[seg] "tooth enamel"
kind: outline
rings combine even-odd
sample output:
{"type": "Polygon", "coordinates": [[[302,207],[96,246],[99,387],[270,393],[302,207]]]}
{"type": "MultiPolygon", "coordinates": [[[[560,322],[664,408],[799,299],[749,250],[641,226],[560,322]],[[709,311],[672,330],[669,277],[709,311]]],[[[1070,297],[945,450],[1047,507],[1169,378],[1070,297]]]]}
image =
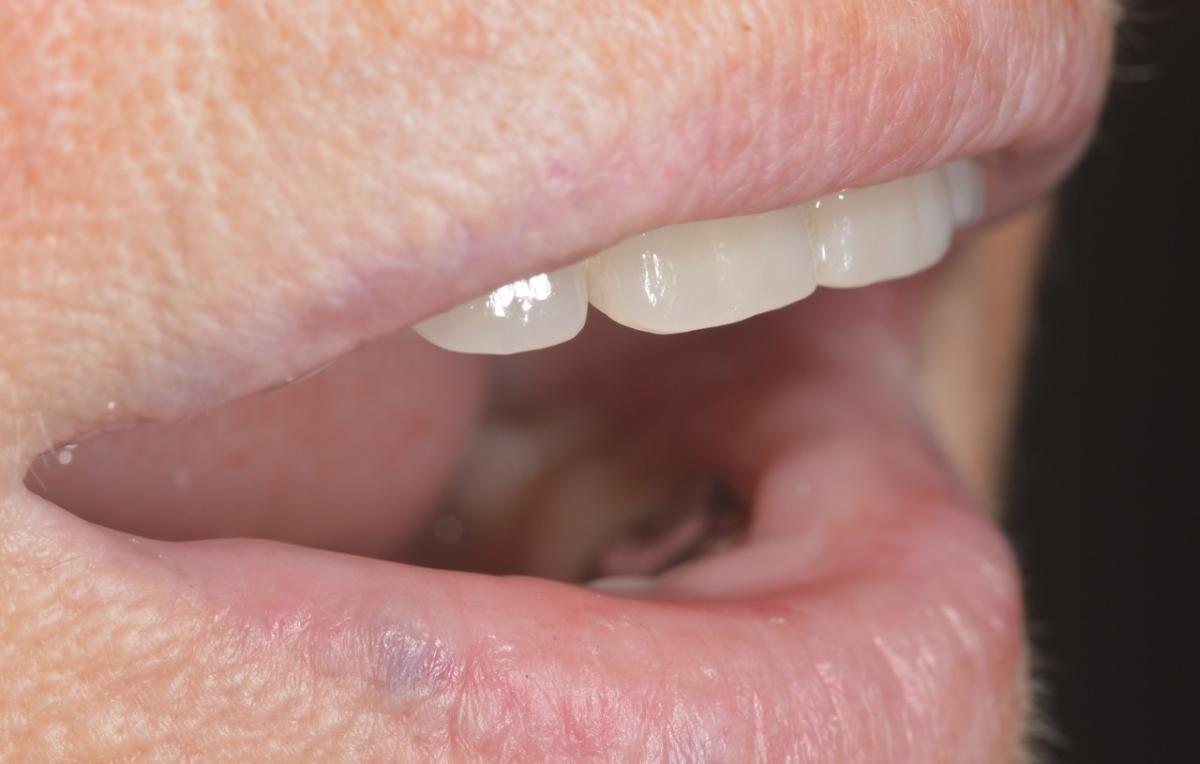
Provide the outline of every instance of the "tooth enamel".
{"type": "Polygon", "coordinates": [[[561,343],[573,338],[583,327],[587,310],[587,284],[584,265],[576,264],[548,274],[543,273],[502,286],[488,295],[428,319],[414,326],[416,332],[432,343],[446,349],[466,353],[509,354],[538,349],[561,343]]]}
{"type": "Polygon", "coordinates": [[[844,190],[811,203],[768,213],[673,225],[633,236],[577,265],[513,282],[479,299],[418,324],[414,330],[436,345],[461,352],[507,354],[547,347],[573,338],[585,323],[588,301],[615,321],[651,333],[678,333],[732,323],[802,300],[818,286],[855,287],[907,276],[936,264],[947,252],[955,228],[980,222],[985,214],[985,188],[982,168],[975,160],[961,159],[925,173],[876,186],[844,190]]]}
{"type": "Polygon", "coordinates": [[[985,211],[985,193],[984,178],[981,166],[975,161],[968,159],[960,159],[947,164],[942,168],[948,185],[955,224],[959,226],[968,226],[978,222],[983,218],[985,211]]]}
{"type": "Polygon", "coordinates": [[[924,174],[866,188],[849,189],[823,198],[810,205],[810,220],[815,251],[817,280],[822,286],[857,287],[910,275],[936,263],[947,251],[954,224],[948,181],[939,169],[924,174]]]}
{"type": "Polygon", "coordinates": [[[589,294],[592,304],[615,321],[637,329],[659,333],[685,332],[734,322],[784,306],[808,296],[816,287],[809,239],[803,211],[796,207],[769,213],[675,225],[633,236],[587,261],[589,294]]]}

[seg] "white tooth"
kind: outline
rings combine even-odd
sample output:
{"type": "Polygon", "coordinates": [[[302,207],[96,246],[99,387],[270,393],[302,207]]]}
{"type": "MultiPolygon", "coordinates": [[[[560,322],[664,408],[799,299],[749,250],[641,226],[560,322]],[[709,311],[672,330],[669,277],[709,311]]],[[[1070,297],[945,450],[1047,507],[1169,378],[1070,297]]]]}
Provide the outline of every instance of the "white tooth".
{"type": "Polygon", "coordinates": [[[856,287],[913,274],[936,263],[947,251],[954,223],[947,179],[939,169],[920,175],[866,188],[850,189],[822,198],[809,206],[817,282],[823,286],[856,287]]]}
{"type": "Polygon", "coordinates": [[[669,226],[630,238],[588,260],[588,290],[592,304],[618,323],[649,332],[675,333],[728,324],[787,305],[811,294],[816,285],[812,262],[812,252],[803,211],[797,207],[768,213],[669,226]]]}
{"type": "Polygon", "coordinates": [[[565,342],[577,335],[585,323],[587,308],[587,283],[583,265],[577,264],[554,272],[539,274],[498,288],[486,296],[426,320],[414,326],[415,331],[432,343],[446,349],[465,353],[509,354],[538,349],[565,342]]]}
{"type": "Polygon", "coordinates": [[[985,187],[983,170],[979,163],[970,159],[960,159],[946,164],[942,169],[945,175],[950,194],[950,199],[956,226],[970,226],[983,219],[985,212],[985,187]]]}
{"type": "Polygon", "coordinates": [[[949,250],[955,228],[954,210],[946,175],[939,169],[913,177],[910,181],[920,234],[916,250],[919,258],[924,260],[919,269],[938,263],[949,250]]]}

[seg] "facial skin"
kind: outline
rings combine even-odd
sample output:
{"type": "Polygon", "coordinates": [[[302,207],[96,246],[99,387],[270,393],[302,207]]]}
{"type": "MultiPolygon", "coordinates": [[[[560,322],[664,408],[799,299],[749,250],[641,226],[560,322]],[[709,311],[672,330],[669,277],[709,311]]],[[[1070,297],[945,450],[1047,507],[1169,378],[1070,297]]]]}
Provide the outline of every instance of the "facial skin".
{"type": "MultiPolygon", "coordinates": [[[[846,2],[233,2],[214,4],[30,2],[0,9],[0,513],[0,759],[294,760],[483,759],[1014,761],[1023,742],[1029,687],[1017,575],[1007,550],[977,508],[994,492],[1029,283],[1048,211],[1043,201],[1087,144],[1105,88],[1115,12],[1102,0],[858,0],[846,2]],[[659,342],[600,324],[563,349],[501,365],[432,350],[404,328],[515,277],[576,261],[626,235],[672,222],[766,210],[914,173],[959,156],[981,156],[988,167],[989,225],[964,239],[942,268],[896,285],[828,295],[740,325],[659,342]],[[486,578],[248,542],[170,543],[190,539],[251,536],[387,558],[403,557],[448,493],[459,454],[495,412],[586,423],[574,444],[593,464],[593,442],[632,444],[606,485],[626,486],[630,461],[672,478],[698,465],[721,473],[755,508],[743,545],[677,570],[652,597],[619,597],[529,578],[486,578]],[[342,356],[326,373],[274,392],[252,396],[342,356]],[[652,382],[613,394],[605,369],[652,382]],[[68,466],[38,455],[80,441],[68,466]],[[656,379],[676,396],[662,408],[656,379]]],[[[521,548],[520,563],[454,560],[459,567],[522,569],[568,579],[608,526],[577,512],[556,524],[493,527],[491,548],[521,548]]]]}

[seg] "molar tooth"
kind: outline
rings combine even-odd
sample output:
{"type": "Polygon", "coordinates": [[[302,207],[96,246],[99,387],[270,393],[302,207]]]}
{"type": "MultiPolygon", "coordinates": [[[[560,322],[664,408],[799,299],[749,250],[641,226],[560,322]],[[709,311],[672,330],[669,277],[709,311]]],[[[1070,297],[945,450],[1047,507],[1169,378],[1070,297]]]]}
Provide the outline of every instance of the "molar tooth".
{"type": "Polygon", "coordinates": [[[981,221],[985,213],[985,188],[982,168],[977,161],[970,159],[959,159],[946,164],[942,169],[945,175],[950,194],[950,198],[955,224],[959,226],[969,226],[981,221]]]}
{"type": "Polygon", "coordinates": [[[587,310],[587,285],[583,264],[576,264],[551,273],[538,274],[501,287],[485,296],[416,324],[413,329],[428,341],[445,349],[466,353],[509,354],[538,349],[561,343],[573,338],[583,328],[587,310]]]}
{"type": "Polygon", "coordinates": [[[731,323],[784,306],[808,296],[816,287],[811,250],[804,214],[798,207],[761,214],[673,225],[634,236],[596,255],[588,261],[588,290],[592,304],[615,321],[637,329],[659,333],[678,333],[731,323]]]}
{"type": "Polygon", "coordinates": [[[912,274],[936,264],[947,251],[954,225],[954,215],[946,175],[938,170],[876,186],[846,190],[820,199],[809,207],[817,280],[824,287],[857,287],[912,274]]]}

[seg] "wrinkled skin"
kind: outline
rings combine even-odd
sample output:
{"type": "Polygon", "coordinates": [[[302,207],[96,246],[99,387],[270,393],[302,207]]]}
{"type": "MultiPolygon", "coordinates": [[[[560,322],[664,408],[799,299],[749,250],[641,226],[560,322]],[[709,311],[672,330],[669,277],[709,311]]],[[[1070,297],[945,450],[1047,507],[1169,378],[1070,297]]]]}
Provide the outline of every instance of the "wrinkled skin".
{"type": "MultiPolygon", "coordinates": [[[[1044,198],[1085,148],[1105,89],[1114,13],[1102,0],[933,0],[606,2],[250,2],[179,4],[33,1],[0,6],[0,574],[0,759],[37,760],[617,759],[1014,761],[1024,740],[1028,685],[1016,571],[992,528],[960,505],[993,489],[1022,328],[1025,290],[1045,224],[1044,198]],[[813,489],[853,508],[820,520],[833,542],[815,558],[846,560],[836,576],[796,575],[809,600],[797,603],[718,562],[682,572],[672,591],[685,599],[721,589],[732,599],[668,608],[529,579],[482,579],[264,546],[209,547],[170,540],[247,535],[389,558],[437,496],[485,403],[486,364],[425,348],[403,327],[525,273],[572,261],[633,232],[671,222],[783,207],[835,189],[907,175],[958,156],[986,157],[993,222],[937,271],[882,296],[907,327],[895,341],[885,319],[844,318],[847,335],[908,348],[910,384],[942,446],[886,460],[894,482],[813,489]],[[819,663],[817,635],[842,628],[850,611],[911,636],[929,665],[893,660],[895,716],[837,705],[841,695],[771,687],[780,675],[819,663]],[[639,667],[717,649],[706,640],[736,644],[755,660],[722,665],[722,692],[754,701],[730,714],[704,704],[705,684],[654,687],[639,667]],[[960,638],[920,640],[922,625],[888,580],[930,581],[913,596],[950,607],[960,638]],[[587,657],[575,638],[546,635],[555,613],[569,636],[633,622],[658,641],[609,643],[587,657]],[[98,458],[72,472],[34,462],[45,451],[142,422],[159,423],[82,444],[98,458]],[[787,638],[761,636],[755,608],[806,618],[787,638]],[[920,577],[933,552],[978,587],[954,591],[946,575],[920,577]],[[272,394],[245,398],[352,351],[327,373],[272,394]],[[179,477],[150,467],[187,458],[189,499],[171,510],[179,477]],[[875,508],[902,494],[922,507],[910,515],[875,508]],[[227,406],[184,432],[165,424],[227,406]],[[947,452],[969,485],[939,476],[947,452]],[[887,529],[895,543],[868,545],[866,527],[887,529]],[[386,447],[420,438],[422,450],[387,456],[386,447]]],[[[700,382],[696,395],[764,399],[792,412],[796,390],[853,401],[889,399],[885,381],[850,390],[826,381],[850,368],[870,379],[893,373],[878,359],[842,361],[803,319],[853,313],[829,295],[794,314],[716,333],[705,353],[768,357],[741,333],[794,338],[796,363],[764,371],[761,390],[722,378],[700,382]]],[[[850,450],[777,451],[764,420],[747,419],[745,469],[770,533],[788,533],[780,474],[834,474],[857,459],[875,470],[870,444],[900,442],[906,416],[846,417],[799,428],[850,450]]],[[[708,458],[725,423],[703,421],[693,450],[708,458]]]]}

